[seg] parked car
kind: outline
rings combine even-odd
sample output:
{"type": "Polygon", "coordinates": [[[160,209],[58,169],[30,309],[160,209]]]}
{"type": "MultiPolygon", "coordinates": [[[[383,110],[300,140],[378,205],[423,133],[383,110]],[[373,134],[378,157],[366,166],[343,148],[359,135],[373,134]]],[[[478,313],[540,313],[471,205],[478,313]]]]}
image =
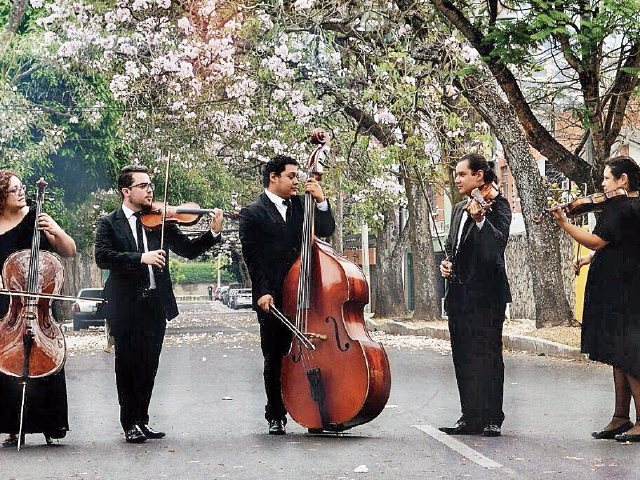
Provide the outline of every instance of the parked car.
{"type": "Polygon", "coordinates": [[[220,297],[220,295],[222,287],[218,287],[214,290],[213,295],[213,300],[221,300],[220,297]]]}
{"type": "Polygon", "coordinates": [[[220,291],[219,296],[220,301],[224,304],[226,304],[226,298],[228,294],[229,288],[228,286],[222,286],[220,291]]]}
{"type": "Polygon", "coordinates": [[[78,299],[72,305],[73,330],[76,331],[89,326],[99,326],[104,325],[105,320],[103,312],[103,302],[89,299],[103,298],[103,289],[98,287],[86,288],[80,290],[77,295],[78,299]]]}
{"type": "Polygon", "coordinates": [[[229,307],[236,310],[243,307],[252,307],[252,290],[247,288],[241,288],[243,289],[234,290],[233,295],[230,294],[229,307]]]}
{"type": "Polygon", "coordinates": [[[237,290],[237,288],[230,288],[227,293],[225,299],[224,303],[226,306],[231,307],[231,302],[233,297],[234,297],[237,290]]]}

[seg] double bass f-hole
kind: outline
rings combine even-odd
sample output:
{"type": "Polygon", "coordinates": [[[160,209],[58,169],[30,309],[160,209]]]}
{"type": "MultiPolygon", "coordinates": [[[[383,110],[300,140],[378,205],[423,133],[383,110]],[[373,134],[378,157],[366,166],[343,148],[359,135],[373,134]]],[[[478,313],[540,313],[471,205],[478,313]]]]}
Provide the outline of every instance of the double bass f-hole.
{"type": "Polygon", "coordinates": [[[345,352],[350,348],[349,342],[345,342],[344,347],[341,343],[337,320],[334,317],[330,316],[325,319],[325,323],[332,323],[334,328],[335,341],[337,346],[340,351],[345,352]]]}

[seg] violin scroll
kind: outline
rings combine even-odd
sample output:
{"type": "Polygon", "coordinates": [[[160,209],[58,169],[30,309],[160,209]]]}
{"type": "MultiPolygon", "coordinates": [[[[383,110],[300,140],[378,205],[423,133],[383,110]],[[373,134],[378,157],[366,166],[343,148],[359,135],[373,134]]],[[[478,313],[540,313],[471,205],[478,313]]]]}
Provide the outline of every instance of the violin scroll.
{"type": "MultiPolygon", "coordinates": [[[[481,186],[483,187],[473,189],[471,193],[472,202],[476,202],[481,208],[482,215],[485,215],[491,211],[491,207],[493,202],[500,192],[498,186],[493,182],[492,182],[481,186]]],[[[471,202],[470,202],[462,208],[467,212],[471,202]]]]}

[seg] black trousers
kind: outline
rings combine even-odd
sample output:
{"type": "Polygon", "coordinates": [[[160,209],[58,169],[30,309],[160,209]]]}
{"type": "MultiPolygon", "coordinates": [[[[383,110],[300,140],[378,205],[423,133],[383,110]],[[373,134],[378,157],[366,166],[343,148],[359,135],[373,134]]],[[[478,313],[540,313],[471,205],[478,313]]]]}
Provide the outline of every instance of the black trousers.
{"type": "Polygon", "coordinates": [[[260,325],[261,348],[264,361],[263,375],[267,402],[265,408],[265,418],[268,420],[280,419],[284,420],[287,413],[286,409],[283,403],[281,389],[281,373],[282,359],[289,351],[292,340],[292,333],[281,322],[262,311],[258,311],[258,318],[260,325]]]}
{"type": "Polygon", "coordinates": [[[124,431],[136,425],[149,423],[149,406],[151,399],[166,327],[164,312],[159,297],[137,298],[132,304],[129,318],[123,321],[114,338],[115,344],[115,367],[116,383],[120,408],[120,421],[124,431]]]}
{"type": "Polygon", "coordinates": [[[469,313],[449,314],[449,327],[454,367],[458,387],[463,418],[471,425],[481,426],[490,423],[501,425],[504,419],[503,406],[504,378],[504,365],[502,351],[502,335],[505,307],[497,308],[485,308],[476,309],[469,313]]]}

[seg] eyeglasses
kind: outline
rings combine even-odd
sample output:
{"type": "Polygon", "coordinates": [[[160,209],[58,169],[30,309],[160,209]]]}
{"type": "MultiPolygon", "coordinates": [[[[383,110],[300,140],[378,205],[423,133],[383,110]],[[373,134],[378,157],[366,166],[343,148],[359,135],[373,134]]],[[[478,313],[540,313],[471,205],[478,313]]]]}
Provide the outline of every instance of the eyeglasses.
{"type": "Polygon", "coordinates": [[[287,175],[281,175],[282,177],[287,178],[291,181],[295,181],[293,180],[296,179],[301,182],[306,182],[307,178],[307,174],[305,172],[301,171],[296,171],[298,172],[293,172],[287,175]]]}
{"type": "Polygon", "coordinates": [[[152,192],[155,188],[155,186],[153,183],[143,182],[145,183],[141,183],[129,186],[128,188],[131,189],[136,187],[141,189],[143,190],[150,189],[152,192]]]}
{"type": "Polygon", "coordinates": [[[9,190],[9,194],[10,193],[17,196],[18,195],[21,193],[26,191],[26,186],[24,185],[19,185],[13,188],[14,189],[9,190]]]}

